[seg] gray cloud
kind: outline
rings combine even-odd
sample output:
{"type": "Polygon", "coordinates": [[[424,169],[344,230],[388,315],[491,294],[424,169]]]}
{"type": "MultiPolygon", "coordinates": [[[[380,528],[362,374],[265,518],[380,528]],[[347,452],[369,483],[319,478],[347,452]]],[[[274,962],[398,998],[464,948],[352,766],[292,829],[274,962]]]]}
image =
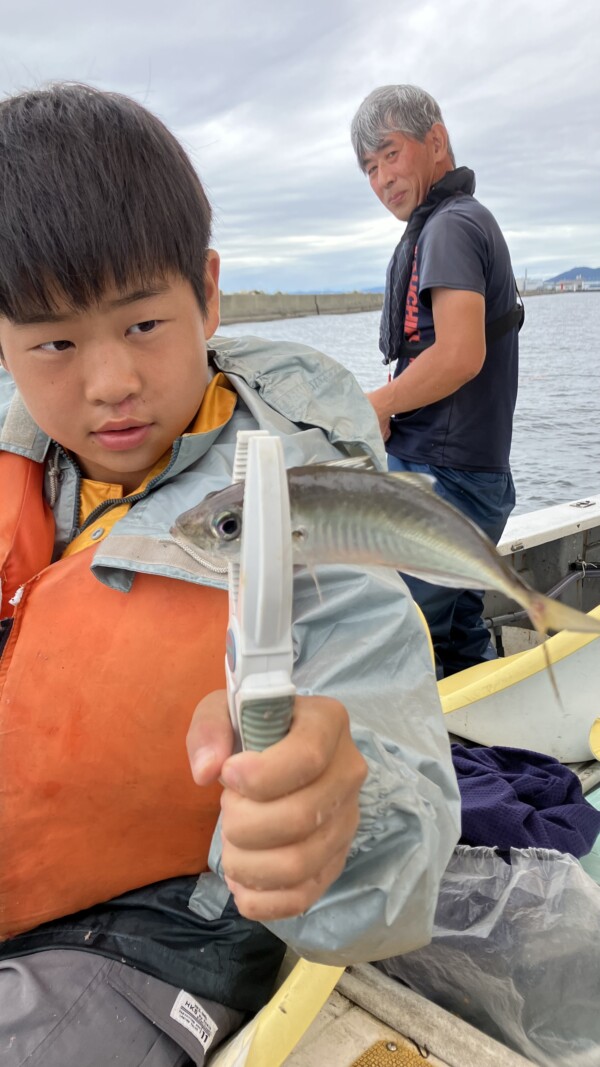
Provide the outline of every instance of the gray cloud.
{"type": "Polygon", "coordinates": [[[494,211],[507,236],[516,272],[543,275],[576,265],[600,266],[600,217],[597,192],[600,149],[598,105],[600,78],[596,54],[600,9],[594,0],[565,5],[561,0],[479,0],[422,0],[417,7],[406,0],[382,0],[370,5],[358,0],[226,0],[210,5],[188,0],[106,1],[94,8],[67,0],[57,7],[40,0],[26,0],[3,12],[0,42],[0,89],[7,94],[52,80],[80,80],[133,95],[162,117],[183,141],[204,181],[215,208],[215,243],[223,258],[222,288],[294,289],[364,287],[382,284],[388,258],[402,230],[377,201],[354,163],[348,136],[349,121],[362,98],[376,85],[405,80],[423,85],[439,99],[458,159],[476,169],[480,199],[494,211]]]}

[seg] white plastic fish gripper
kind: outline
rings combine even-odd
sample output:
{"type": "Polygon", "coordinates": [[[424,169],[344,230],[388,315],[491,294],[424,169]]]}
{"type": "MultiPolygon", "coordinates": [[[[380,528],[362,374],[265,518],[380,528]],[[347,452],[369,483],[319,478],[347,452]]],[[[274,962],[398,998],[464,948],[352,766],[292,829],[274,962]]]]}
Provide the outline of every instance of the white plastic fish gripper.
{"type": "Polygon", "coordinates": [[[264,430],[238,431],[232,481],[245,481],[240,564],[229,564],[229,623],[226,646],[226,669],[229,709],[239,748],[261,750],[282,739],[290,728],[296,690],[291,681],[293,654],[291,630],[293,582],[292,542],[287,478],[281,441],[264,430]]]}

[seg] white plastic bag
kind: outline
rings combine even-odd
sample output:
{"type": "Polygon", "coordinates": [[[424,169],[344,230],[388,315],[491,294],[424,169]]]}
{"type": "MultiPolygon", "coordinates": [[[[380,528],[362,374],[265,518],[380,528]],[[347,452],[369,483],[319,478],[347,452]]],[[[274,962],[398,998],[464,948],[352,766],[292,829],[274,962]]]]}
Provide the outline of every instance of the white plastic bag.
{"type": "Polygon", "coordinates": [[[436,912],[432,944],[406,955],[382,961],[376,965],[420,993],[544,1067],[600,1067],[600,889],[572,856],[552,851],[533,849],[511,851],[511,864],[505,863],[492,848],[458,846],[444,875],[436,912]]]}

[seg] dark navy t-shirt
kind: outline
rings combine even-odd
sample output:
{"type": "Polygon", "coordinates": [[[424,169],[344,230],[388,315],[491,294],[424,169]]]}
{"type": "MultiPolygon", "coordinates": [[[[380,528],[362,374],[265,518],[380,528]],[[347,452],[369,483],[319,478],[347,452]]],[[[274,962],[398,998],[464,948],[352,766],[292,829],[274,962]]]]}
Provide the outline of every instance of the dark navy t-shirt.
{"type": "MultiPolygon", "coordinates": [[[[487,346],[486,356],[481,372],[453,394],[431,405],[394,417],[391,436],[386,445],[387,451],[403,460],[468,470],[508,472],[513,416],[517,392],[518,366],[518,331],[515,327],[487,346]]],[[[433,344],[435,337],[431,307],[431,288],[438,287],[474,291],[484,295],[486,326],[510,311],[516,304],[516,290],[508,249],[498,225],[489,211],[471,196],[463,195],[446,200],[427,221],[418,239],[406,307],[405,339],[419,346],[433,344]]],[[[409,356],[398,360],[395,376],[402,372],[414,357],[409,356]]]]}

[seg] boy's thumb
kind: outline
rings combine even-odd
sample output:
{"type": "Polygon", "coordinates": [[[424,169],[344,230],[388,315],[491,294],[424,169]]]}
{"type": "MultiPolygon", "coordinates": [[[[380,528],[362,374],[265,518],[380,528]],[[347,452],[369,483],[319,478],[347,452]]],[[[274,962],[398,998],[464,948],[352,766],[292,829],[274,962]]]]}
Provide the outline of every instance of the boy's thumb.
{"type": "Polygon", "coordinates": [[[204,698],[197,706],[187,735],[186,744],[193,778],[197,785],[207,785],[219,778],[223,762],[233,753],[234,737],[228,710],[227,696],[225,691],[215,691],[204,698]]]}

